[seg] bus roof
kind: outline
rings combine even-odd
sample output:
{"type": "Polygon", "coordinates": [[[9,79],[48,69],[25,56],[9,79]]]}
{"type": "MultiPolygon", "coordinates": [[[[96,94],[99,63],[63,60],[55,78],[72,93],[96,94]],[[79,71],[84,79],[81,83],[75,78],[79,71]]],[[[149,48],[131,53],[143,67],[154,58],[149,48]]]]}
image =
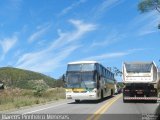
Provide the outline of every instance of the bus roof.
{"type": "Polygon", "coordinates": [[[67,64],[85,64],[90,63],[88,64],[94,63],[92,64],[97,63],[99,62],[96,61],[74,61],[76,62],[71,62],[67,64]]]}

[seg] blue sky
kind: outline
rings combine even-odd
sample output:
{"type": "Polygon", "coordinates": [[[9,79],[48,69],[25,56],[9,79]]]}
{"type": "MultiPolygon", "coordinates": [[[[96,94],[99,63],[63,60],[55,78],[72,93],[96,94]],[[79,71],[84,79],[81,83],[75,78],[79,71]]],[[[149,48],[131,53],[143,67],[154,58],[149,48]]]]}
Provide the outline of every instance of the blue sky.
{"type": "MultiPolygon", "coordinates": [[[[149,13],[141,14],[137,9],[138,0],[66,0],[0,0],[0,67],[11,66],[36,71],[57,78],[65,72],[67,63],[72,61],[87,60],[94,60],[98,61],[107,67],[112,67],[117,66],[120,70],[123,61],[154,61],[159,66],[160,52],[160,30],[157,29],[157,25],[160,19],[160,15],[155,11],[149,13]]],[[[120,82],[120,77],[118,77],[118,78],[120,82]]]]}

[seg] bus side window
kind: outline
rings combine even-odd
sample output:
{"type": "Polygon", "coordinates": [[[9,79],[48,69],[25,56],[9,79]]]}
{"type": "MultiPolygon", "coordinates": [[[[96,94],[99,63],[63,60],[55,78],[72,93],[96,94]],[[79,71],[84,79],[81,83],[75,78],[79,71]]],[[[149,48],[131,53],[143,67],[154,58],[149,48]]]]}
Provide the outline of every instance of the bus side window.
{"type": "Polygon", "coordinates": [[[101,78],[99,74],[98,77],[99,82],[101,78]]]}

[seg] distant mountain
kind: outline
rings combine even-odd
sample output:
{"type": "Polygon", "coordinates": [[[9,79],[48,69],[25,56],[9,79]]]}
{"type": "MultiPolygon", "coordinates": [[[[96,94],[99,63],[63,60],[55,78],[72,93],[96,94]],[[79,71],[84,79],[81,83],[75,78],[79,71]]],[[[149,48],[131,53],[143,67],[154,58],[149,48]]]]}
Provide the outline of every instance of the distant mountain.
{"type": "Polygon", "coordinates": [[[3,67],[1,68],[0,69],[0,81],[2,81],[6,87],[18,88],[27,89],[33,89],[34,85],[35,85],[40,82],[40,83],[44,84],[49,87],[58,87],[62,85],[63,84],[62,81],[58,81],[53,78],[50,77],[43,74],[27,70],[20,69],[11,67],[3,67]]]}

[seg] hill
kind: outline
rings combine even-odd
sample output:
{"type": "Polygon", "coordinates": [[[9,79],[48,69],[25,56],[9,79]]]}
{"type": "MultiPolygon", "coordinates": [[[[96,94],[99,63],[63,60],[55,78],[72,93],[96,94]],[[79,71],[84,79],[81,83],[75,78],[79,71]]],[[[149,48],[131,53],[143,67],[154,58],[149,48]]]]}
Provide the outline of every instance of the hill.
{"type": "Polygon", "coordinates": [[[58,81],[53,78],[50,77],[43,74],[27,70],[19,69],[20,68],[7,67],[4,67],[0,68],[0,81],[2,81],[6,87],[18,88],[27,89],[32,89],[36,84],[40,83],[48,87],[58,87],[62,85],[62,81],[58,81]]]}

